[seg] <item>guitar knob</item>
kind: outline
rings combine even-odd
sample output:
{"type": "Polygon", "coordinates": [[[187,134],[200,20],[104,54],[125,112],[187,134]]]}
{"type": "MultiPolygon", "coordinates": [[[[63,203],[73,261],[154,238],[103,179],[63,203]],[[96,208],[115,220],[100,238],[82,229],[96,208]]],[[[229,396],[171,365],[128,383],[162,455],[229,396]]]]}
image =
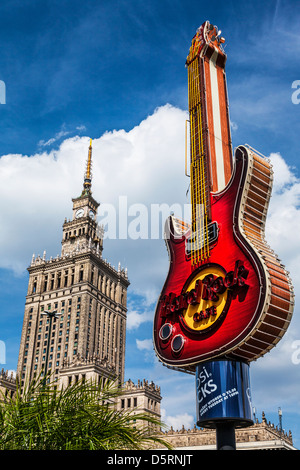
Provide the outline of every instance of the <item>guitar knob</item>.
{"type": "Polygon", "coordinates": [[[171,348],[174,353],[179,353],[182,349],[184,345],[184,340],[183,336],[179,334],[174,337],[171,344],[171,348]]]}
{"type": "Polygon", "coordinates": [[[172,333],[173,327],[170,323],[166,323],[160,328],[159,332],[159,336],[162,341],[165,341],[169,339],[172,333]]]}

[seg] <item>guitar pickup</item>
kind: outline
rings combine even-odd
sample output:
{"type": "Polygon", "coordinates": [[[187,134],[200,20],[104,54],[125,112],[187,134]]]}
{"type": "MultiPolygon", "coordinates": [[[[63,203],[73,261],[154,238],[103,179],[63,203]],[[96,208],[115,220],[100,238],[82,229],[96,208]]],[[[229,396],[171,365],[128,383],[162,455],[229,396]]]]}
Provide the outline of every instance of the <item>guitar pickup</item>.
{"type": "Polygon", "coordinates": [[[196,232],[192,233],[192,235],[186,239],[185,251],[187,256],[191,255],[192,251],[196,251],[200,250],[207,245],[207,236],[208,238],[208,244],[210,245],[216,241],[218,237],[219,228],[217,222],[213,222],[208,225],[207,235],[203,229],[196,232]]]}

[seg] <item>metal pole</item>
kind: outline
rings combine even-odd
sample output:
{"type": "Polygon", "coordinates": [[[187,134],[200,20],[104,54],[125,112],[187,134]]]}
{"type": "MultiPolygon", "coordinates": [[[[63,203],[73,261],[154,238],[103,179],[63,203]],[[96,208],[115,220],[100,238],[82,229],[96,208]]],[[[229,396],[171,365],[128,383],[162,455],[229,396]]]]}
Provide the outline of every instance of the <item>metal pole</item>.
{"type": "Polygon", "coordinates": [[[282,435],[282,411],[280,407],[278,408],[279,422],[280,438],[282,435]]]}
{"type": "Polygon", "coordinates": [[[236,450],[235,428],[234,423],[229,422],[225,421],[224,423],[218,423],[216,426],[216,444],[217,450],[236,450]]]}

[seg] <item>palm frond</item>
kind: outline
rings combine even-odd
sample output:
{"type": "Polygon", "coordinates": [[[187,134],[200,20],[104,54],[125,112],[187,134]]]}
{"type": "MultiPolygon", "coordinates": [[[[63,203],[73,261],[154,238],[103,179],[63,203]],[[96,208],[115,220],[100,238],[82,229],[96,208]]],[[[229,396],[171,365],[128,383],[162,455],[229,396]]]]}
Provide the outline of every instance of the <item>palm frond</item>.
{"type": "Polygon", "coordinates": [[[100,383],[79,381],[75,384],[61,390],[55,389],[55,383],[47,378],[40,377],[26,385],[22,394],[18,385],[15,397],[0,401],[0,449],[65,450],[80,450],[146,449],[155,444],[166,447],[171,448],[158,431],[163,426],[161,421],[146,413],[127,412],[116,410],[116,399],[122,394],[122,390],[114,380],[101,381],[100,383]],[[149,424],[157,430],[152,432],[149,424]]]}

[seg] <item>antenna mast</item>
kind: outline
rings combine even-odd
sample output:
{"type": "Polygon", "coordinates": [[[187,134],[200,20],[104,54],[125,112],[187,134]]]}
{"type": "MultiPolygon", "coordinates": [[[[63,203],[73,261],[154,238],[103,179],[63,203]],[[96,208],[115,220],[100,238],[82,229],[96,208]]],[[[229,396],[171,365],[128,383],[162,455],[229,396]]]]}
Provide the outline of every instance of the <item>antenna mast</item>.
{"type": "Polygon", "coordinates": [[[85,178],[84,179],[83,190],[82,195],[87,194],[91,194],[91,190],[92,174],[91,170],[92,164],[92,139],[90,139],[90,144],[89,148],[88,157],[86,168],[85,178]]]}

